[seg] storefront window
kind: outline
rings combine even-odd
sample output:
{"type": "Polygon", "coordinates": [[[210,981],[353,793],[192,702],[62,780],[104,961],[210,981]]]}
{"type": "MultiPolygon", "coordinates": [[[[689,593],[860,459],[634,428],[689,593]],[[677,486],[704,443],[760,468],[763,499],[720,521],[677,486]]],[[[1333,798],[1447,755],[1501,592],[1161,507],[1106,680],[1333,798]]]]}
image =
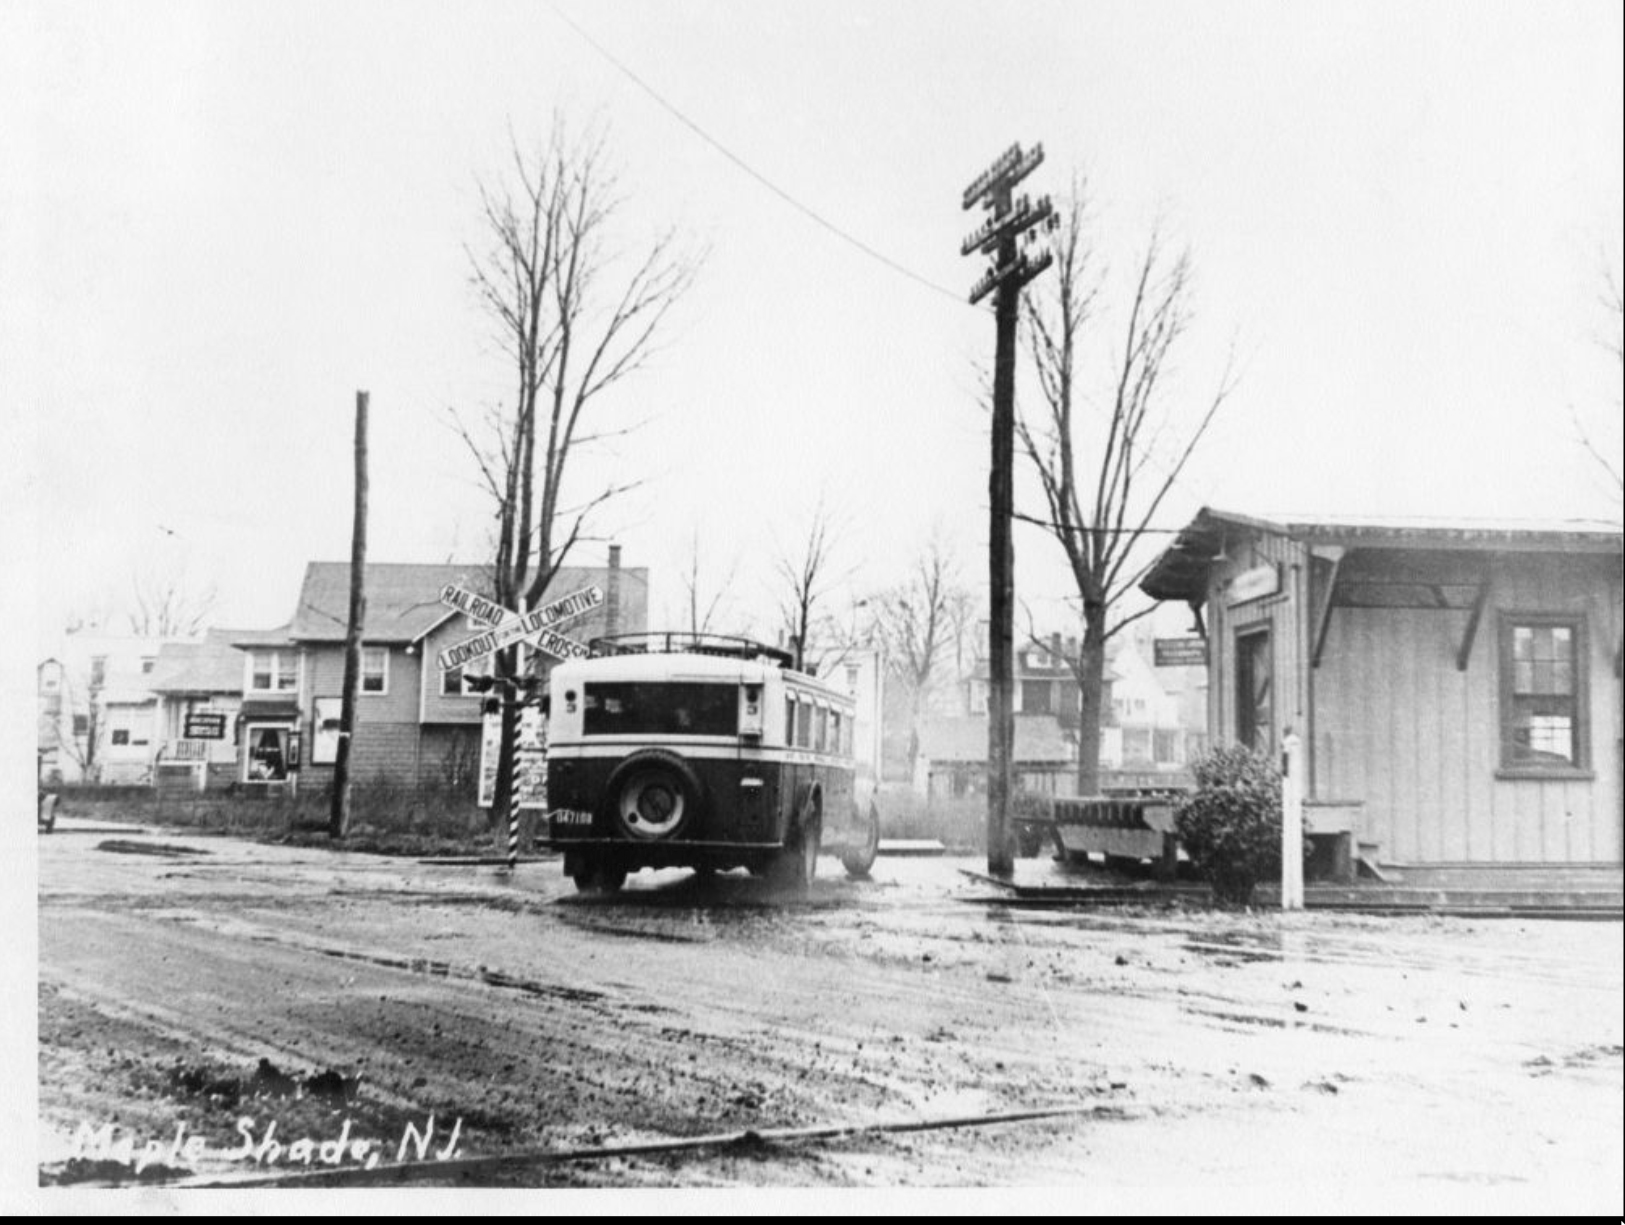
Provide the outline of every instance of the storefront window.
{"type": "Polygon", "coordinates": [[[249,731],[247,776],[250,781],[279,781],[287,778],[288,758],[288,729],[277,727],[251,727],[249,731]]]}

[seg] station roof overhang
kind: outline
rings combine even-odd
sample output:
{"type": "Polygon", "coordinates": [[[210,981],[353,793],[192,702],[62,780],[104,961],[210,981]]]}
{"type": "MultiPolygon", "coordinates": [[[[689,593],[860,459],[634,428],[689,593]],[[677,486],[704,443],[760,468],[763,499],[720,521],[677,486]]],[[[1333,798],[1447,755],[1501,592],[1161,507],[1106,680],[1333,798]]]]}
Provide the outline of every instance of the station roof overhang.
{"type": "MultiPolygon", "coordinates": [[[[1286,537],[1334,557],[1353,552],[1389,554],[1384,567],[1391,570],[1397,554],[1411,554],[1402,582],[1409,586],[1434,588],[1472,585],[1476,580],[1454,572],[1475,572],[1474,562],[1489,554],[1625,556],[1625,535],[1619,525],[1588,521],[1400,520],[1389,521],[1342,519],[1274,520],[1203,507],[1154,562],[1139,586],[1143,592],[1157,600],[1179,600],[1199,607],[1205,600],[1213,567],[1234,547],[1265,534],[1286,537]]],[[[1451,605],[1458,596],[1430,591],[1429,599],[1451,605]]]]}

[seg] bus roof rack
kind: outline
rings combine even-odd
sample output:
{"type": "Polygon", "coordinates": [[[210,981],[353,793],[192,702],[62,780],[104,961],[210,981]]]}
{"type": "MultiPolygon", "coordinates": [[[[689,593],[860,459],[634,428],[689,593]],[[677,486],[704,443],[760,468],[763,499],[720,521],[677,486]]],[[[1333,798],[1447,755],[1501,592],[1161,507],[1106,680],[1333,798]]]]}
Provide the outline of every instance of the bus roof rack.
{"type": "Polygon", "coordinates": [[[644,654],[692,654],[771,662],[783,668],[792,668],[794,660],[790,652],[743,637],[682,631],[666,631],[605,636],[592,639],[589,644],[592,654],[599,657],[644,654]]]}

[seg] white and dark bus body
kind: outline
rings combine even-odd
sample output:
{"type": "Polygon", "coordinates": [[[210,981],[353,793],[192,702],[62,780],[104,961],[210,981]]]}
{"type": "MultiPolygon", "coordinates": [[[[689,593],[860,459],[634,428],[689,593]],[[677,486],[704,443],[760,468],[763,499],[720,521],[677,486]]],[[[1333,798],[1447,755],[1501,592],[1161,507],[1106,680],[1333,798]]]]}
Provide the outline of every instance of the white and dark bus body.
{"type": "Polygon", "coordinates": [[[548,684],[547,786],[550,842],[565,854],[565,870],[582,890],[613,891],[638,869],[685,866],[713,872],[743,867],[793,887],[806,887],[820,852],[837,853],[851,874],[866,875],[878,846],[878,823],[872,804],[861,808],[854,794],[854,705],[851,697],[792,667],[787,654],[743,640],[655,633],[594,641],[594,657],[555,665],[548,684]]]}

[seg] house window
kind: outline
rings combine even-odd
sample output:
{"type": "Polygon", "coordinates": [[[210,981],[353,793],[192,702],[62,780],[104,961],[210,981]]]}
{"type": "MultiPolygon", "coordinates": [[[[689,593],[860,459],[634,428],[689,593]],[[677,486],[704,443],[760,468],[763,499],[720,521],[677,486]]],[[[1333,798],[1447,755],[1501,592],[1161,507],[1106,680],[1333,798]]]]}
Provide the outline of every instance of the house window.
{"type": "Polygon", "coordinates": [[[1502,742],[1501,763],[1504,768],[1522,770],[1587,769],[1588,755],[1584,618],[1511,614],[1503,616],[1501,624],[1501,708],[1502,742]]]}
{"type": "Polygon", "coordinates": [[[387,693],[388,671],[388,652],[386,648],[364,648],[362,654],[361,689],[362,693],[381,694],[387,693]]]}
{"type": "Polygon", "coordinates": [[[297,688],[297,657],[293,652],[275,651],[251,651],[250,656],[250,690],[256,692],[291,692],[297,688]]]}
{"type": "Polygon", "coordinates": [[[1049,680],[1031,681],[1021,681],[1021,709],[1023,713],[1036,714],[1045,714],[1052,713],[1053,686],[1049,680]]]}
{"type": "Polygon", "coordinates": [[[89,732],[89,715],[75,714],[73,717],[73,736],[86,736],[89,732]]]}
{"type": "Polygon", "coordinates": [[[146,656],[141,658],[141,670],[143,674],[151,674],[155,665],[155,657],[150,656],[146,656]]]}
{"type": "Polygon", "coordinates": [[[1151,728],[1123,728],[1123,755],[1125,764],[1146,765],[1152,763],[1152,741],[1151,728]]]}
{"type": "Polygon", "coordinates": [[[124,728],[112,729],[111,736],[111,744],[115,746],[126,746],[130,744],[130,734],[128,729],[124,728]]]}
{"type": "Polygon", "coordinates": [[[441,671],[440,690],[441,696],[467,696],[476,692],[466,685],[464,672],[462,668],[454,668],[441,671]]]}
{"type": "Polygon", "coordinates": [[[1172,765],[1178,762],[1177,731],[1170,729],[1156,729],[1154,732],[1153,759],[1157,765],[1172,765]]]}

